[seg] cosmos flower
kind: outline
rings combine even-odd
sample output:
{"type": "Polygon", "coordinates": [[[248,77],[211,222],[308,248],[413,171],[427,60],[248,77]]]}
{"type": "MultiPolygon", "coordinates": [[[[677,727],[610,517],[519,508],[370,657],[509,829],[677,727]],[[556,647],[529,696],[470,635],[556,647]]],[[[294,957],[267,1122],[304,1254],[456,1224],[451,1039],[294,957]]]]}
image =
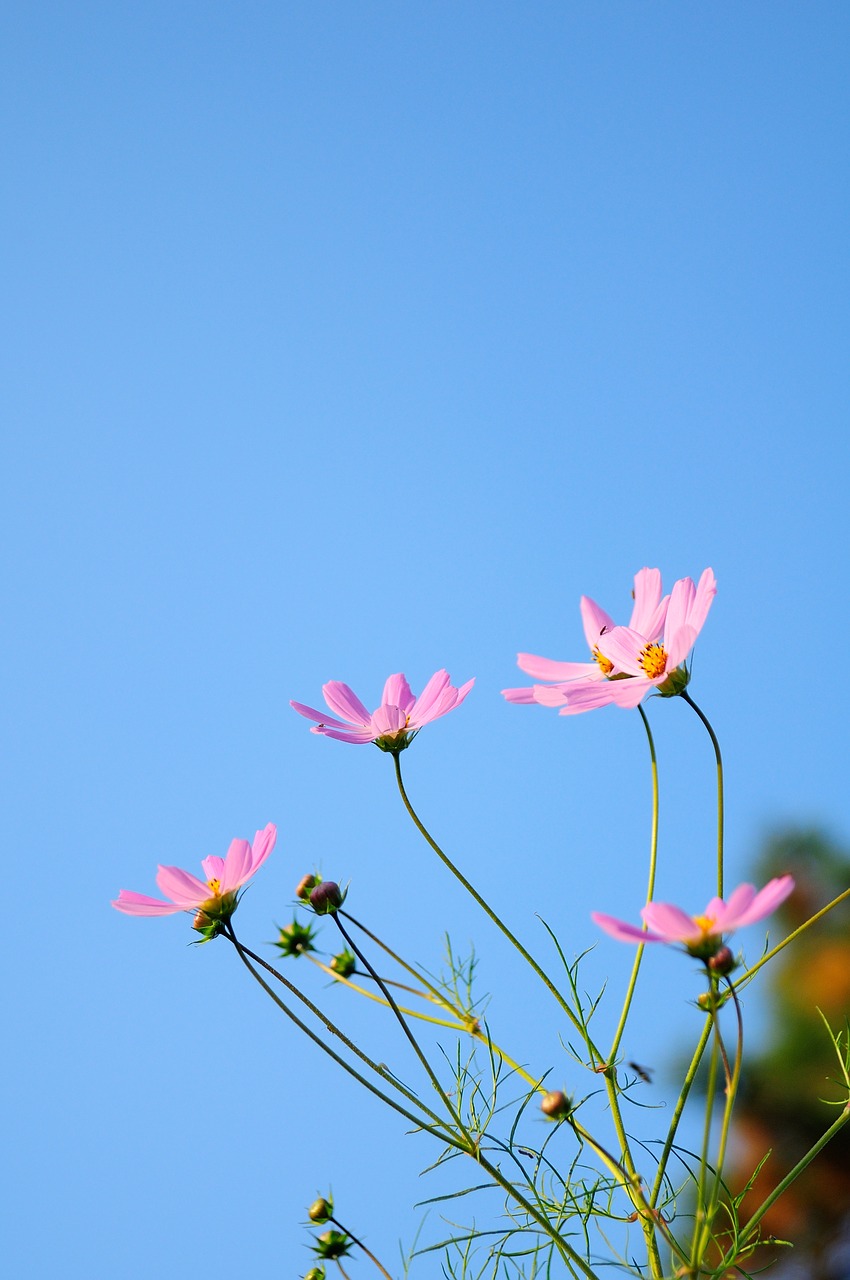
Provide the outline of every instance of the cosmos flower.
{"type": "Polygon", "coordinates": [[[212,926],[229,919],[238,904],[239,891],[255,873],[272,852],[276,839],[276,827],[269,823],[263,831],[258,831],[252,844],[242,839],[233,839],[226,857],[210,856],[202,860],[203,880],[180,868],[159,865],[156,879],[157,885],[170,902],[122,889],[111,905],[120,911],[133,915],[156,916],[188,911],[200,913],[195,927],[212,926]]]}
{"type": "MultiPolygon", "coordinates": [[[[580,681],[585,685],[597,685],[620,671],[600,649],[600,638],[617,626],[611,616],[589,597],[582,596],[580,605],[583,627],[592,658],[591,662],[562,662],[526,653],[517,654],[517,665],[536,680],[555,682],[549,685],[537,685],[503,690],[503,695],[510,703],[564,706],[563,693],[569,683],[580,681]]],[[[635,575],[633,597],[634,601],[629,628],[655,639],[660,639],[667,609],[668,598],[662,598],[661,574],[658,569],[643,568],[635,575]]]]}
{"type": "Polygon", "coordinates": [[[443,669],[434,674],[418,697],[414,696],[405,676],[399,673],[390,676],[385,683],[380,706],[371,714],[350,687],[340,681],[329,681],[322,690],[327,705],[337,716],[329,716],[319,711],[293,700],[290,705],[301,715],[316,722],[311,731],[340,741],[359,744],[373,742],[385,751],[397,753],[408,746],[419,729],[457,707],[466,698],[474,683],[474,678],[458,689],[451,684],[449,674],[443,669]]]}
{"type": "Polygon", "coordinates": [[[753,885],[743,884],[737,887],[728,899],[712,898],[701,915],[690,916],[673,904],[655,902],[647,904],[640,912],[647,928],[643,929],[602,913],[592,913],[592,920],[608,934],[621,941],[641,943],[656,942],[683,946],[691,955],[704,959],[714,956],[724,944],[724,938],[737,929],[760,920],[773,912],[794,890],[793,876],[785,875],[772,880],[758,892],[753,885]]]}

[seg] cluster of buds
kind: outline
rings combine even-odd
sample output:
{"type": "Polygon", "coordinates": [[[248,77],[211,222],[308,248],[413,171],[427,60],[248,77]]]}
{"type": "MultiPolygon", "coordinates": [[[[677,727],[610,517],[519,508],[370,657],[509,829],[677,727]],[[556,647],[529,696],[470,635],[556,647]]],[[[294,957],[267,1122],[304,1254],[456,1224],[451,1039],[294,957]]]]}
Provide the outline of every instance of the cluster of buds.
{"type": "Polygon", "coordinates": [[[311,905],[316,914],[334,914],[341,906],[345,899],[347,890],[342,890],[336,882],[328,880],[322,880],[319,874],[307,874],[301,879],[296,887],[295,894],[298,899],[311,905]]]}

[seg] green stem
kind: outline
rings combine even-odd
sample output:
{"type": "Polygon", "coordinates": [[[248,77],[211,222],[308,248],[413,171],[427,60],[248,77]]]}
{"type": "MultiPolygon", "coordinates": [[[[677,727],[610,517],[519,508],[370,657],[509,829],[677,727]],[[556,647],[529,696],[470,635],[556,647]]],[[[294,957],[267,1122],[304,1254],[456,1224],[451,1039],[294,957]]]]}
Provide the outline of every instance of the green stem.
{"type": "Polygon", "coordinates": [[[674,1143],[680,1120],[697,1073],[712,1029],[713,1021],[710,1014],[706,1018],[701,1036],[694,1053],[683,1083],[682,1089],[675,1105],[668,1132],[658,1165],[649,1204],[654,1208],[657,1206],[662,1189],[665,1172],[674,1143]]]}
{"type": "Polygon", "coordinates": [[[330,1216],[328,1220],[331,1222],[357,1246],[374,1264],[382,1276],[388,1280],[392,1280],[390,1274],[383,1266],[374,1254],[347,1228],[342,1225],[336,1217],[330,1216]]]}
{"type": "Polygon", "coordinates": [[[702,1147],[699,1168],[694,1227],[694,1232],[692,1240],[691,1264],[695,1275],[705,1246],[706,1233],[709,1226],[708,1209],[706,1202],[706,1183],[708,1175],[708,1161],[712,1122],[717,1083],[717,1072],[721,1054],[720,1049],[720,1036],[716,1004],[717,984],[712,975],[710,982],[710,996],[712,1008],[712,1024],[714,1032],[714,1041],[710,1060],[706,1096],[706,1106],[702,1147]]]}
{"type": "Polygon", "coordinates": [[[646,1216],[638,1186],[638,1179],[621,1115],[614,1068],[603,1060],[584,1025],[543,969],[436,842],[419,818],[408,797],[403,782],[399,754],[393,755],[398,788],[403,802],[415,826],[440,859],[502,933],[507,938],[554,997],[576,1030],[582,1035],[591,1057],[604,1066],[603,1075],[608,1100],[625,1168],[633,1185],[628,1188],[631,1200],[640,1218],[647,1242],[653,1276],[661,1276],[662,1270],[654,1228],[654,1219],[646,1216]]]}
{"type": "Polygon", "coordinates": [[[411,1046],[430,1079],[432,1085],[452,1119],[457,1124],[465,1139],[472,1145],[474,1140],[461,1119],[459,1103],[457,1109],[453,1106],[428,1060],[409,1027],[400,1009],[389,990],[352,938],[339,918],[338,912],[333,912],[333,919],[342,936],[377,984],[411,1046]]]}
{"type": "Polygon", "coordinates": [[[685,690],[679,695],[693,709],[707,730],[713,746],[716,760],[717,776],[717,896],[723,898],[724,876],[724,789],[722,757],[718,740],[708,719],[699,707],[685,690]]]}
{"type": "Polygon", "coordinates": [[[850,1104],[842,1110],[838,1118],[783,1179],[777,1185],[755,1212],[740,1233],[735,1247],[727,1253],[716,1274],[725,1275],[726,1269],[742,1251],[758,1224],[767,1212],[850,1119],[850,1104]]]}
{"type": "Polygon", "coordinates": [[[250,960],[256,961],[272,971],[286,986],[290,985],[278,974],[240,943],[232,929],[232,925],[227,923],[224,934],[234,946],[242,962],[258,983],[282,1012],[312,1041],[366,1089],[420,1129],[466,1153],[469,1149],[453,1135],[439,1118],[416,1099],[414,1095],[353,1045],[339,1030],[323,1018],[332,1033],[339,1036],[343,1043],[365,1062],[383,1079],[390,1083],[435,1120],[437,1127],[430,1126],[380,1090],[332,1049],[287,1006],[273,990],[254,967],[250,960]]]}
{"type": "MultiPolygon", "coordinates": [[[[657,761],[653,736],[643,707],[639,705],[638,709],[646,732],[649,746],[652,778],[652,817],[650,847],[649,871],[646,902],[650,903],[653,898],[656,872],[659,817],[659,790],[657,761]]],[[[631,975],[619,1021],[608,1057],[609,1062],[614,1062],[624,1032],[634,993],[645,947],[641,943],[637,949],[631,975]]]]}
{"type": "Polygon", "coordinates": [[[715,1010],[715,1030],[723,1063],[726,1080],[726,1095],[715,1167],[715,1177],[711,1195],[705,1213],[700,1245],[695,1263],[700,1265],[710,1238],[710,1233],[719,1202],[722,1188],[722,1174],[731,1125],[732,1113],[738,1090],[743,1056],[743,1024],[741,1008],[730,982],[726,979],[735,1006],[737,1022],[737,1042],[734,1068],[730,1068],[729,1062],[720,1032],[718,1016],[720,1010],[715,1010]]]}
{"type": "Polygon", "coordinates": [[[440,847],[420,820],[408,797],[403,783],[399,755],[393,754],[397,783],[401,797],[409,815],[422,836],[449,870],[467,891],[490,919],[517,950],[554,997],[575,1028],[586,1039],[586,1030],[554,983],[507,926],[440,847]]]}
{"type": "Polygon", "coordinates": [[[850,888],[848,888],[812,916],[767,953],[754,965],[732,984],[733,989],[737,991],[747,984],[759,969],[778,954],[786,946],[792,942],[834,908],[850,896],[850,888]]]}
{"type": "Polygon", "coordinates": [[[340,910],[340,914],[363,933],[406,971],[422,983],[433,1000],[444,1007],[449,1008],[460,1016],[460,1011],[447,1000],[444,993],[426,977],[394,951],[381,939],[348,912],[340,910]]]}

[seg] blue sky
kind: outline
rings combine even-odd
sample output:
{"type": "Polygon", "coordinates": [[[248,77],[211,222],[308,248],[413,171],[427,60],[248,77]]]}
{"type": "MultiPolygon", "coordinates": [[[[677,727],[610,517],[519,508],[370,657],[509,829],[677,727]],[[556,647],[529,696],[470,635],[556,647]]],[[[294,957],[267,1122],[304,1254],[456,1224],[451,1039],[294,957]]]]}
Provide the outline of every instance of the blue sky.
{"type": "MultiPolygon", "coordinates": [[[[464,707],[422,735],[404,761],[412,798],[466,871],[543,955],[542,913],[574,952],[596,941],[589,910],[635,915],[644,886],[649,807],[646,753],[638,716],[611,710],[571,719],[502,702],[518,650],[582,659],[581,593],[623,613],[636,569],[658,564],[667,581],[714,566],[720,591],[696,655],[693,693],[715,723],[727,758],[730,879],[742,878],[760,833],[781,821],[817,821],[842,840],[850,830],[843,745],[849,708],[841,661],[847,632],[848,187],[846,173],[850,23],[845,5],[616,3],[237,4],[9,4],[1,18],[4,176],[3,507],[6,524],[7,929],[9,983],[8,1130],[16,1156],[7,1237],[14,1275],[122,1276],[301,1274],[308,1267],[302,1209],[331,1181],[342,1215],[392,1264],[422,1215],[409,1206],[432,1192],[416,1175],[435,1153],[358,1095],[265,1007],[222,944],[192,949],[184,920],[128,920],[107,906],[121,886],[151,893],[157,861],[190,866],[273,819],[280,845],[239,910],[243,935],[260,946],[288,916],[293,885],[314,864],[352,886],[352,910],[435,967],[446,928],[462,947],[474,939],[499,1036],[571,1084],[550,1009],[423,847],[400,810],[387,757],[312,737],[287,701],[317,702],[323,681],[343,678],[374,704],[387,674],[403,669],[418,690],[437,667],[478,683],[464,707]]],[[[712,890],[714,770],[708,741],[683,703],[650,702],[662,770],[662,895],[700,907],[712,890]]],[[[672,955],[652,955],[627,1052],[660,1066],[659,1101],[670,1095],[660,1062],[687,1038],[692,977],[672,955]]],[[[590,981],[621,982],[630,958],[606,941],[589,958],[590,981]]],[[[385,1034],[334,991],[326,998],[365,1036],[385,1034]]],[[[401,1046],[388,1035],[385,1051],[414,1078],[401,1046]]]]}

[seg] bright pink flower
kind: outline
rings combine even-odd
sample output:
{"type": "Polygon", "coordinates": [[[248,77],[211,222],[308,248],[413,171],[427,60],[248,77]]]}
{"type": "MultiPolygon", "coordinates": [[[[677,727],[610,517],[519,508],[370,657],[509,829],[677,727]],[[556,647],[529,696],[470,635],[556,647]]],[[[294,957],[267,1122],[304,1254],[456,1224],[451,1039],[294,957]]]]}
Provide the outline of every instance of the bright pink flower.
{"type": "Polygon", "coordinates": [[[201,863],[205,877],[203,881],[188,872],[176,867],[159,865],[156,879],[157,885],[170,901],[165,901],[122,889],[112,905],[117,909],[130,915],[153,916],[166,915],[184,910],[202,913],[202,924],[210,925],[230,918],[238,902],[238,891],[255,873],[272,852],[276,839],[276,827],[270,823],[263,831],[257,831],[253,845],[242,839],[233,839],[226,857],[208,856],[201,863]]]}
{"type": "MultiPolygon", "coordinates": [[[[536,679],[557,682],[553,684],[502,690],[503,695],[509,702],[523,704],[539,703],[543,705],[564,706],[564,691],[575,686],[575,681],[592,687],[607,681],[610,676],[619,674],[619,670],[600,649],[600,639],[616,626],[612,618],[591,598],[583,596],[579,602],[585,636],[593,658],[592,662],[562,662],[524,653],[517,654],[518,667],[536,679]]],[[[658,569],[643,568],[635,575],[633,596],[634,602],[629,627],[655,639],[660,638],[667,610],[668,598],[662,598],[661,574],[658,569]]]]}
{"type": "Polygon", "coordinates": [[[316,722],[311,731],[344,742],[361,744],[373,742],[383,750],[396,753],[408,746],[417,732],[426,724],[446,714],[461,704],[473,686],[474,678],[458,689],[451,685],[448,672],[441,670],[434,674],[418,697],[413,696],[405,676],[399,673],[389,677],[385,683],[381,703],[375,712],[370,713],[349,686],[339,681],[330,681],[323,686],[322,692],[329,709],[345,719],[329,717],[320,711],[294,701],[290,704],[298,713],[316,722]]]}
{"type": "Polygon", "coordinates": [[[715,954],[723,944],[724,936],[743,926],[757,922],[773,912],[790,894],[795,886],[792,876],[786,875],[772,880],[758,893],[753,885],[747,884],[738,885],[727,901],[717,897],[710,901],[701,915],[690,916],[675,905],[657,902],[647,904],[640,912],[647,928],[642,929],[604,914],[592,913],[593,921],[617,940],[637,943],[658,942],[683,945],[691,955],[705,959],[715,954]]]}

